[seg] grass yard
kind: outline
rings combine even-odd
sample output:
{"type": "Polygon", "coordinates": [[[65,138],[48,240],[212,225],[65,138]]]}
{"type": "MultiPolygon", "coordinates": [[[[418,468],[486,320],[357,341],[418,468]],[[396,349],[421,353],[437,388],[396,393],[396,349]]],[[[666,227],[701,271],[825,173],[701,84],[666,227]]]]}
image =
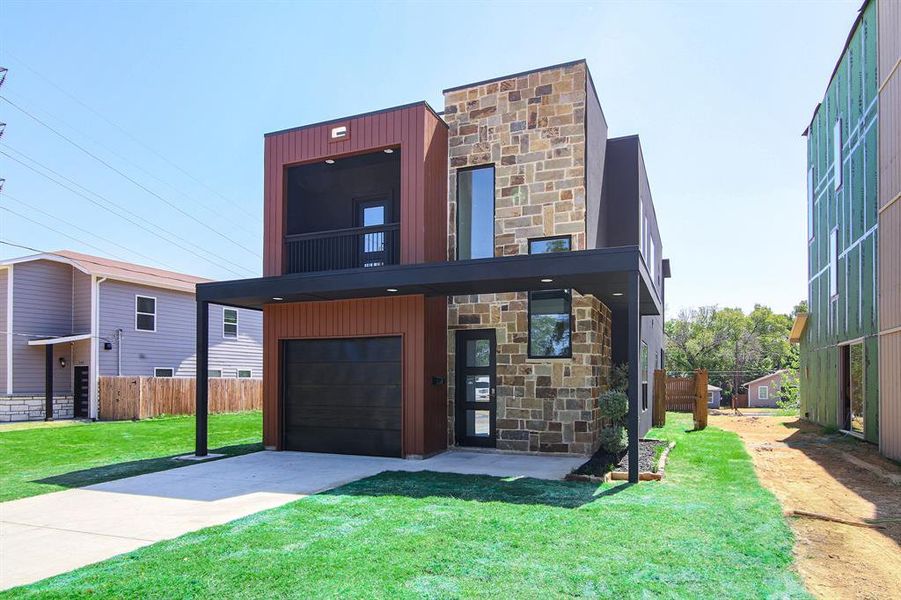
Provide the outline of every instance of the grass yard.
{"type": "MultiPolygon", "coordinates": [[[[0,429],[0,502],[182,466],[190,463],[172,460],[173,456],[189,453],[194,449],[194,416],[157,418],[139,421],[80,423],[63,426],[0,429]]],[[[209,445],[212,452],[234,455],[261,450],[262,420],[260,411],[209,415],[209,445]]]]}
{"type": "Polygon", "coordinates": [[[386,473],[221,526],[205,529],[6,593],[8,597],[136,597],[181,598],[376,597],[457,598],[650,597],[773,598],[808,597],[792,568],[792,537],[774,497],[757,483],[750,459],[737,435],[716,429],[688,433],[691,415],[669,414],[667,428],[652,432],[657,437],[678,440],[668,462],[665,482],[597,487],[589,484],[430,473],[386,473]]]}

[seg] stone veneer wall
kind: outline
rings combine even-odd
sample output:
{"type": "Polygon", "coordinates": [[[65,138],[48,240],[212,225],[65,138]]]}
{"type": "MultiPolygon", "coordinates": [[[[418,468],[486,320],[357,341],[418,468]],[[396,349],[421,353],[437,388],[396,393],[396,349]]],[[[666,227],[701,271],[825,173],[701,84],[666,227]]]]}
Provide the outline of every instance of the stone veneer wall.
{"type": "MultiPolygon", "coordinates": [[[[529,238],[571,234],[573,251],[586,249],[585,150],[586,64],[578,63],[445,93],[445,119],[449,126],[449,221],[448,256],[452,261],[456,253],[456,175],[458,168],[489,164],[495,165],[495,256],[527,254],[529,238]]],[[[610,365],[610,310],[594,297],[572,294],[575,317],[572,359],[528,359],[528,293],[452,297],[448,311],[449,330],[495,328],[497,333],[497,449],[588,454],[596,448],[600,421],[595,398],[607,387],[610,365]]],[[[455,335],[448,335],[449,443],[454,445],[455,335]]]]}
{"type": "MultiPolygon", "coordinates": [[[[25,396],[0,396],[0,422],[11,422],[43,420],[45,416],[45,396],[27,395],[25,396]]],[[[53,419],[70,419],[74,417],[74,400],[72,395],[54,396],[53,403],[53,419]]]]}

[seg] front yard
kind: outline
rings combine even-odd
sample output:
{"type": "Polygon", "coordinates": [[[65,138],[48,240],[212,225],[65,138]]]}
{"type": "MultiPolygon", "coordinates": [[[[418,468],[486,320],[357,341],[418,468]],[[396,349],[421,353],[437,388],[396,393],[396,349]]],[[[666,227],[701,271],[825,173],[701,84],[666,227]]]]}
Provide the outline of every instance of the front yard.
{"type": "Polygon", "coordinates": [[[690,415],[669,414],[667,427],[652,435],[676,441],[663,482],[616,486],[444,474],[389,472],[220,526],[202,530],[12,591],[6,596],[177,597],[428,597],[634,597],[638,596],[766,598],[807,597],[792,567],[792,537],[774,497],[757,483],[749,456],[736,435],[713,428],[689,433],[690,415]]]}
{"type": "MultiPolygon", "coordinates": [[[[0,428],[0,502],[182,466],[190,463],[172,460],[173,456],[193,452],[194,436],[194,416],[159,418],[137,421],[81,423],[71,421],[29,425],[25,427],[14,425],[0,428]]],[[[212,452],[234,455],[261,450],[262,420],[260,411],[211,415],[209,422],[209,444],[212,452]]]]}

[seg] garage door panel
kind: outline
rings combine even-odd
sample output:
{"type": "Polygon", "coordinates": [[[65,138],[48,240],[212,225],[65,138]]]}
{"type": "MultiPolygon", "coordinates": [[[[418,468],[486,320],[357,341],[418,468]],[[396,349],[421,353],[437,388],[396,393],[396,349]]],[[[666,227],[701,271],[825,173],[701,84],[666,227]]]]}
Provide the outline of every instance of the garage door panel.
{"type": "Polygon", "coordinates": [[[390,362],[356,363],[296,363],[285,366],[285,382],[287,386],[302,385],[328,385],[334,383],[339,383],[353,385],[388,385],[400,381],[402,368],[400,361],[390,362]]]}
{"type": "Polygon", "coordinates": [[[284,447],[289,450],[386,456],[401,456],[402,387],[401,337],[316,340],[289,340],[284,342],[283,379],[284,425],[284,447]]]}
{"type": "Polygon", "coordinates": [[[286,433],[286,445],[291,449],[303,450],[310,448],[316,449],[307,451],[322,452],[340,454],[351,454],[396,457],[401,456],[400,430],[327,429],[316,427],[296,427],[286,433]]]}

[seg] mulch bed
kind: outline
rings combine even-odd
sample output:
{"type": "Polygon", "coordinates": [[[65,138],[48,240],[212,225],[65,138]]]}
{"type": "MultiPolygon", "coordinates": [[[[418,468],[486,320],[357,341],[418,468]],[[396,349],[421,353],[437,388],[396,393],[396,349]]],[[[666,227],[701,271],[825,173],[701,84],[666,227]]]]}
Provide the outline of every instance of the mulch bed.
{"type": "MultiPolygon", "coordinates": [[[[601,477],[612,471],[628,471],[628,450],[613,455],[600,447],[589,460],[572,472],[578,475],[587,475],[601,477]]],[[[639,472],[653,472],[655,451],[659,447],[666,447],[669,442],[660,440],[639,440],[639,472]]]]}

